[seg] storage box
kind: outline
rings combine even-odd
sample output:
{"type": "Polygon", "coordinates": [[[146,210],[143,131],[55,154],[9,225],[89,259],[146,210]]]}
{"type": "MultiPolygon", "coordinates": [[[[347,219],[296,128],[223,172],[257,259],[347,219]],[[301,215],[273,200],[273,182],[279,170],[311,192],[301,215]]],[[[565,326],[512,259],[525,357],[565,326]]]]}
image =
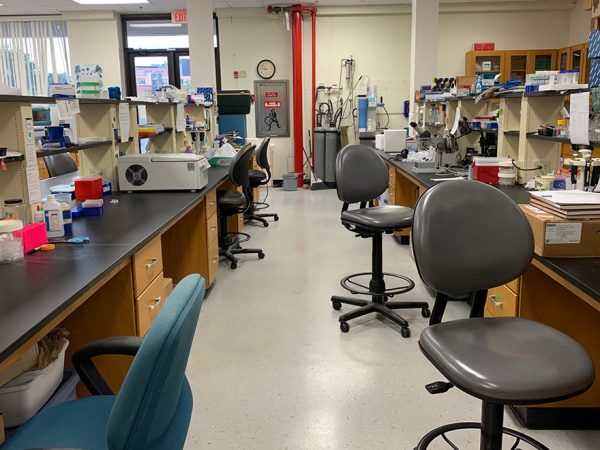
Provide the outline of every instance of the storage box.
{"type": "Polygon", "coordinates": [[[533,230],[535,245],[535,253],[541,256],[548,257],[570,258],[587,257],[600,257],[600,224],[600,220],[566,220],[553,215],[531,205],[519,205],[527,217],[533,230]]]}
{"type": "Polygon", "coordinates": [[[590,88],[600,87],[600,59],[594,59],[590,60],[590,76],[589,83],[588,83],[590,88]]]}
{"type": "Polygon", "coordinates": [[[57,359],[53,361],[44,369],[25,372],[5,385],[0,388],[0,411],[4,413],[5,426],[10,427],[19,426],[37,413],[40,409],[48,400],[59,386],[63,376],[65,354],[68,344],[66,341],[57,359]]]}
{"type": "Polygon", "coordinates": [[[103,180],[101,176],[92,176],[88,177],[83,177],[79,178],[74,181],[75,189],[75,195],[77,200],[80,201],[102,199],[103,195],[103,180]]]}

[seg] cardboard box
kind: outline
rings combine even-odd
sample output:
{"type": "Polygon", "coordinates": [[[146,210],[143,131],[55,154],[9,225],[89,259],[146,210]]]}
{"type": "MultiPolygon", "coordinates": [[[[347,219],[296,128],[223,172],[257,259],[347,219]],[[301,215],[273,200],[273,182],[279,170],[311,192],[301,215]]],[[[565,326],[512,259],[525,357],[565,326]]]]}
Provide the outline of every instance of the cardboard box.
{"type": "Polygon", "coordinates": [[[566,220],[553,215],[531,205],[519,205],[528,219],[533,230],[535,246],[535,253],[541,256],[566,258],[600,257],[600,220],[566,220]]]}

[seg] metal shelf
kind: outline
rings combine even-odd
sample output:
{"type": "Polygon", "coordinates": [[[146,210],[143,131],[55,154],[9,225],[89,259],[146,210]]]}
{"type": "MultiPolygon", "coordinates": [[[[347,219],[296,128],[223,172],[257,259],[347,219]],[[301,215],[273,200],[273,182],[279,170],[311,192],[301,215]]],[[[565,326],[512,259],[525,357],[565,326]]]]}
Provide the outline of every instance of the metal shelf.
{"type": "Polygon", "coordinates": [[[518,130],[514,130],[516,131],[504,131],[504,135],[507,136],[517,137],[520,136],[520,131],[518,130]]]}
{"type": "Polygon", "coordinates": [[[6,163],[19,162],[24,161],[24,155],[18,155],[20,156],[17,156],[5,157],[1,159],[6,163]]]}
{"type": "Polygon", "coordinates": [[[57,149],[51,149],[39,151],[36,152],[37,157],[42,157],[74,152],[82,151],[90,149],[97,148],[109,145],[113,145],[111,140],[103,140],[105,141],[92,142],[75,146],[57,149]]]}
{"type": "MultiPolygon", "coordinates": [[[[543,140],[547,141],[554,142],[571,145],[571,140],[568,138],[556,136],[543,136],[536,133],[528,133],[527,138],[539,140],[543,140]]],[[[590,145],[596,147],[600,147],[600,142],[590,141],[590,145]]]]}

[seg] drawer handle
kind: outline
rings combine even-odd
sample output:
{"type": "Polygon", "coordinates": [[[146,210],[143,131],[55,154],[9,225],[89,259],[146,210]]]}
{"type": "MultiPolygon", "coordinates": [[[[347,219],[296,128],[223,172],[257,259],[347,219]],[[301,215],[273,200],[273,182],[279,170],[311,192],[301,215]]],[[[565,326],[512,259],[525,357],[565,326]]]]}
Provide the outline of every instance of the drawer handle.
{"type": "Polygon", "coordinates": [[[216,232],[217,231],[217,227],[212,227],[209,229],[213,232],[216,232]]]}
{"type": "Polygon", "coordinates": [[[213,264],[215,264],[220,260],[218,258],[213,258],[213,264]]]}
{"type": "Polygon", "coordinates": [[[216,202],[212,201],[210,203],[209,201],[209,206],[215,206],[216,202]]]}
{"type": "Polygon", "coordinates": [[[496,300],[496,296],[495,295],[491,295],[489,298],[492,303],[497,307],[501,307],[505,304],[504,303],[496,300]]]}
{"type": "Polygon", "coordinates": [[[153,258],[150,260],[151,262],[146,264],[146,269],[148,270],[152,268],[158,262],[158,258],[153,258]]]}
{"type": "Polygon", "coordinates": [[[160,304],[162,300],[161,296],[154,298],[154,302],[152,304],[148,305],[148,308],[151,310],[155,310],[160,304]]]}

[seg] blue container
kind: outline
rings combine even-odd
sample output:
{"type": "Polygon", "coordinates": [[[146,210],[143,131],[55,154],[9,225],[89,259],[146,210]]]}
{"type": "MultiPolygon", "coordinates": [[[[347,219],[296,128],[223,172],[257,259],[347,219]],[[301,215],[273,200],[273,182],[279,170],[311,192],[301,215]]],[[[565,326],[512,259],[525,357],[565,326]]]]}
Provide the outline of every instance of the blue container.
{"type": "Polygon", "coordinates": [[[52,141],[61,139],[64,135],[64,128],[61,126],[48,126],[47,128],[48,140],[52,141]]]}
{"type": "Polygon", "coordinates": [[[121,98],[121,91],[120,87],[116,86],[117,87],[108,87],[108,90],[109,98],[113,100],[120,100],[121,98]]]}
{"type": "Polygon", "coordinates": [[[95,216],[99,216],[103,214],[103,206],[99,206],[101,207],[83,208],[83,215],[84,217],[95,216]]]}
{"type": "Polygon", "coordinates": [[[367,131],[368,115],[368,97],[358,97],[358,105],[357,109],[358,123],[358,131],[367,131]]]}

